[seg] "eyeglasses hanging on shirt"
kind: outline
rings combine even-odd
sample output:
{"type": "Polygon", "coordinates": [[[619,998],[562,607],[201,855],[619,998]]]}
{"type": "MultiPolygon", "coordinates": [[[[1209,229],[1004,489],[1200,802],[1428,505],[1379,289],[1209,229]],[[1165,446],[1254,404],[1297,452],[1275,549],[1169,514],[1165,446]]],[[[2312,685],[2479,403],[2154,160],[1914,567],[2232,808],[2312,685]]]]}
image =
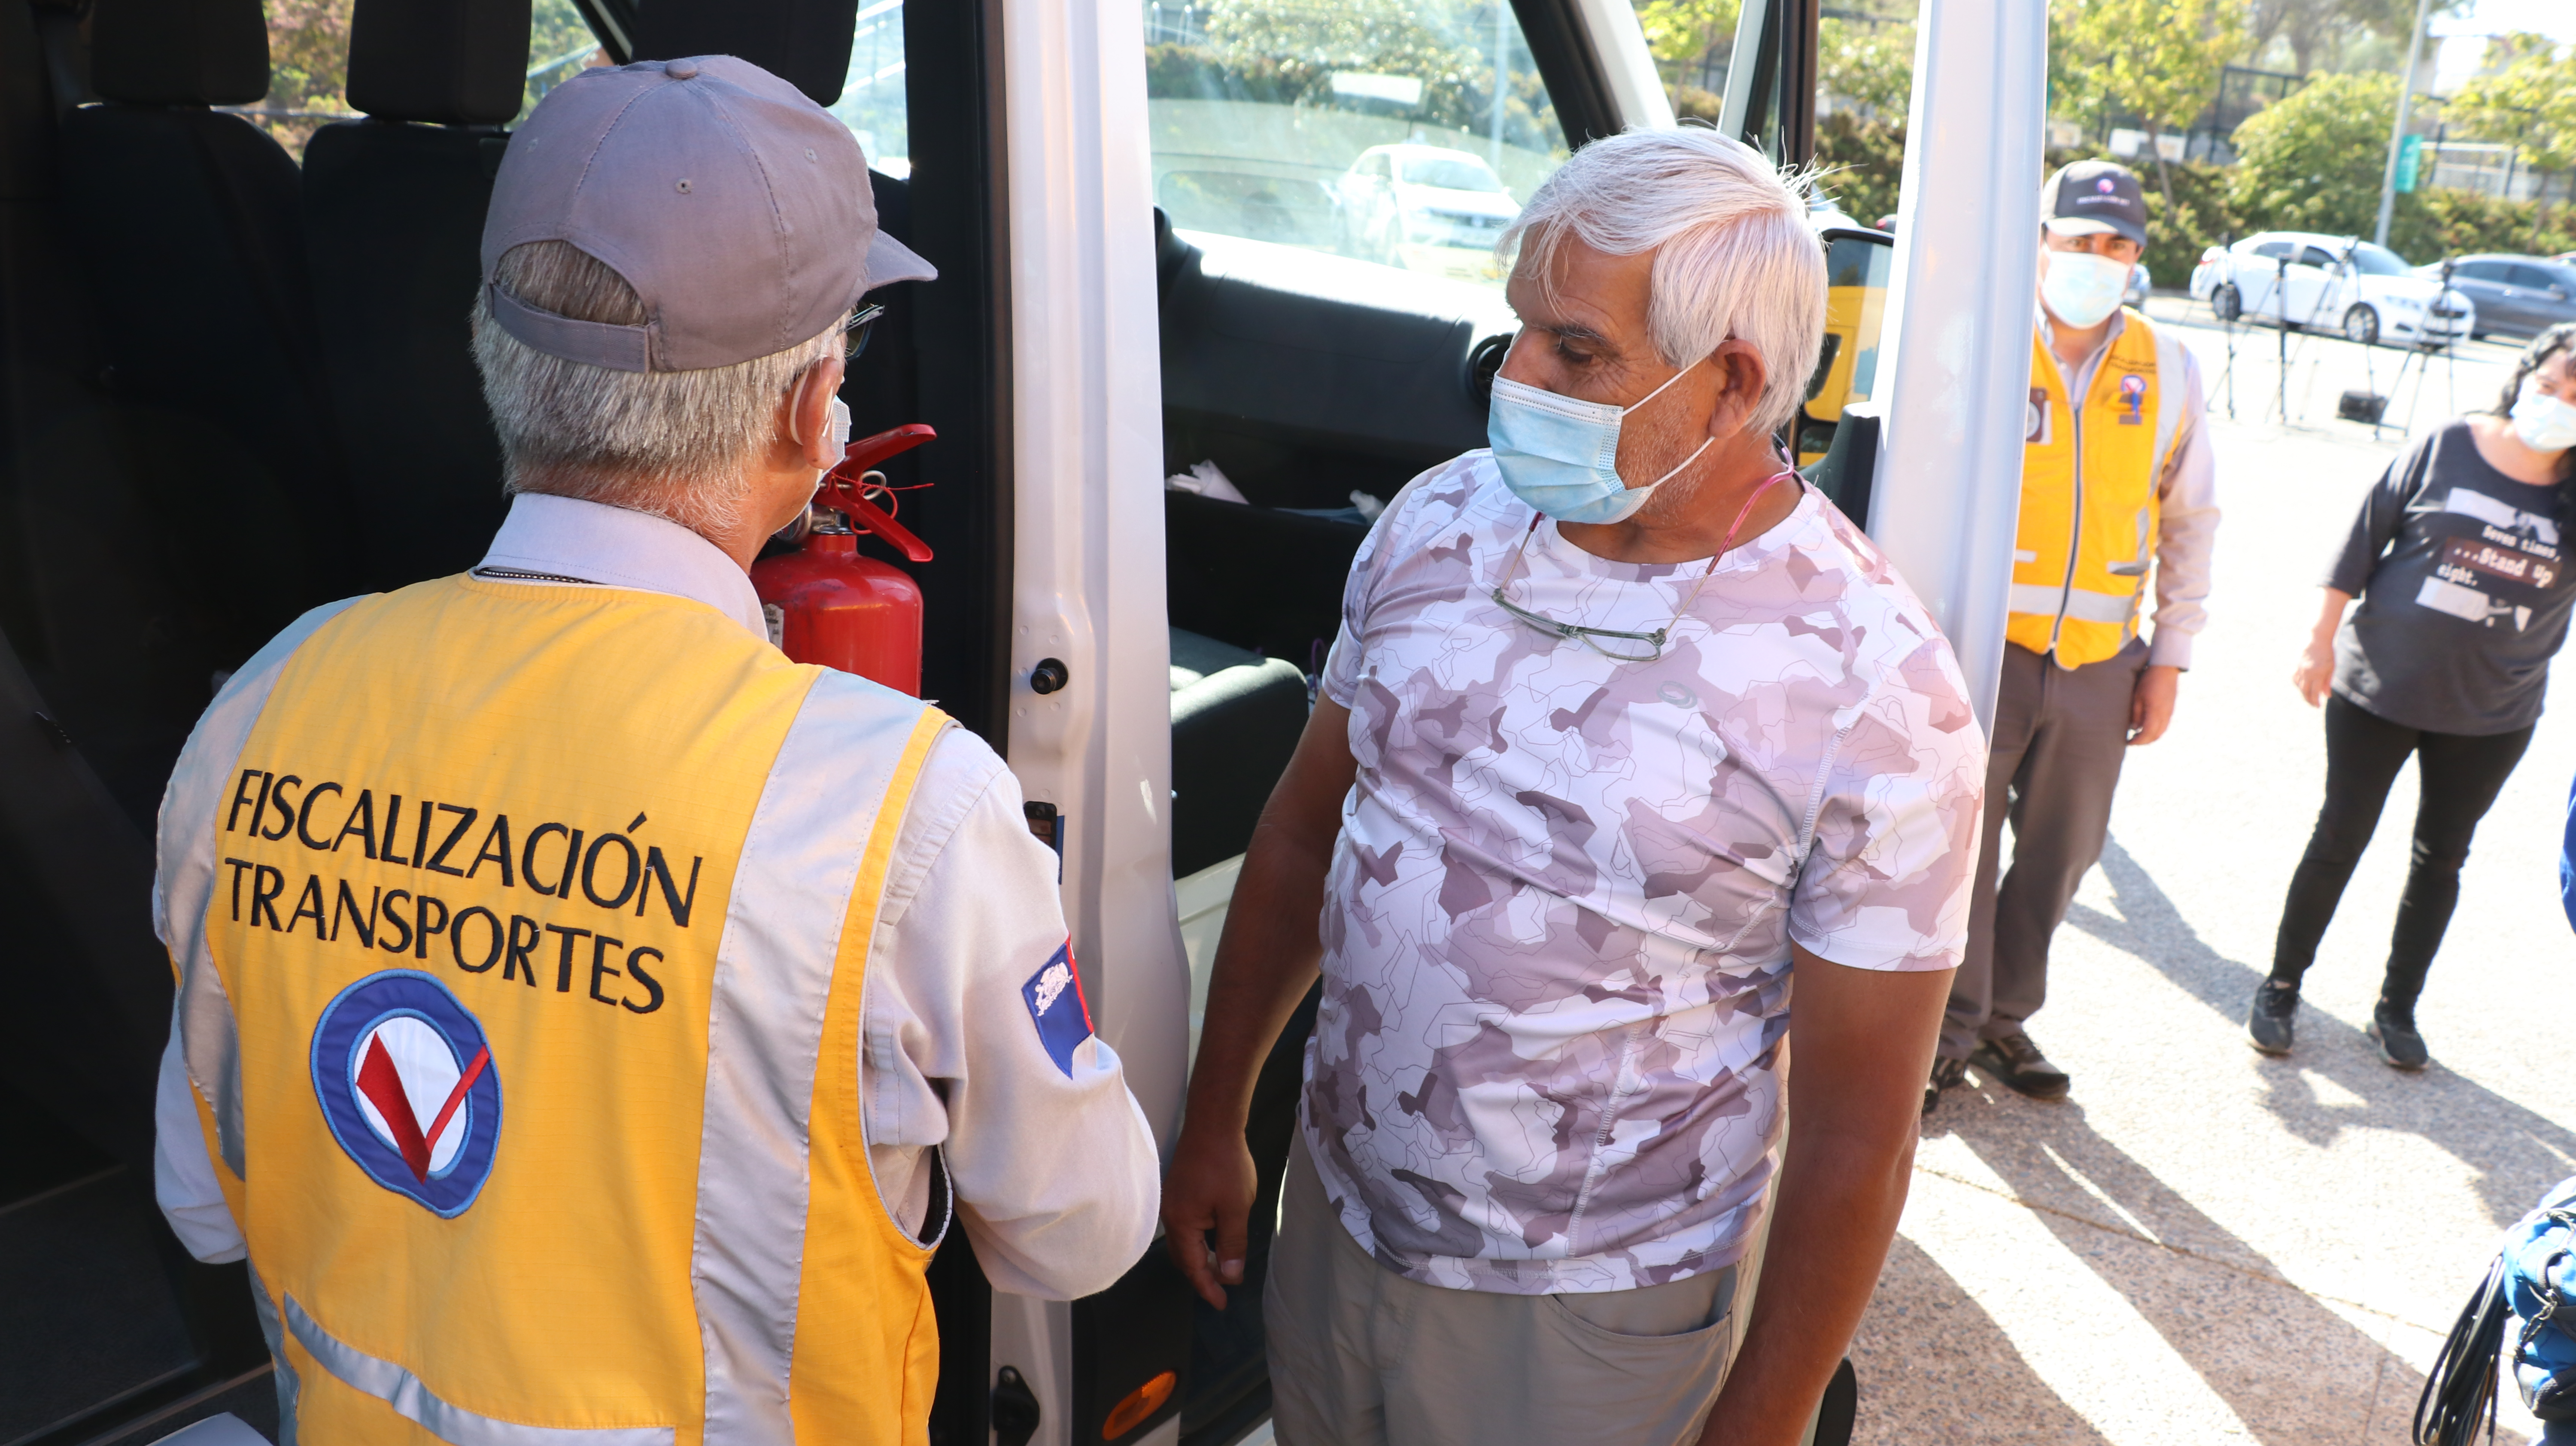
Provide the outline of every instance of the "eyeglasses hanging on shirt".
{"type": "Polygon", "coordinates": [[[1544,514],[1535,516],[1491,595],[1493,601],[1520,622],[1564,640],[1578,640],[1607,658],[1626,663],[1659,661],[1673,628],[1694,604],[1719,561],[1735,546],[1738,534],[1757,502],[1777,483],[1785,478],[1795,484],[1798,474],[1784,469],[1767,477],[1748,496],[1720,546],[1666,626],[1647,632],[1600,629],[1554,620],[1514,604],[1505,594],[1520,568],[1529,541],[1544,514]]]}

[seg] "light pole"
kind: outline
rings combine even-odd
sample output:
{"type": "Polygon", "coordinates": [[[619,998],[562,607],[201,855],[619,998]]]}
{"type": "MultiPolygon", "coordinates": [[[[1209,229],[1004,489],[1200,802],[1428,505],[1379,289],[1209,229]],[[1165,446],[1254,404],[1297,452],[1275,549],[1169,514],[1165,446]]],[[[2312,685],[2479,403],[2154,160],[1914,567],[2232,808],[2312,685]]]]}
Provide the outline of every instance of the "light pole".
{"type": "Polygon", "coordinates": [[[2396,109],[2376,219],[2374,243],[2385,247],[2391,220],[2401,145],[2409,119],[2430,0],[2419,0],[2411,32],[2403,85],[2396,109]]]}

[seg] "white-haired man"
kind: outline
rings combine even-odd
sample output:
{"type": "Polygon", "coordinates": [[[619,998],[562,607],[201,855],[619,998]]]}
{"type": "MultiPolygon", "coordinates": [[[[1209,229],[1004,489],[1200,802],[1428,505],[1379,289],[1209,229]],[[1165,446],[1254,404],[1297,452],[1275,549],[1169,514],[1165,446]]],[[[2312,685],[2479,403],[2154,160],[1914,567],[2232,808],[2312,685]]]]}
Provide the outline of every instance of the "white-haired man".
{"type": "Polygon", "coordinates": [[[209,709],[179,762],[161,818],[158,918],[182,985],[161,1091],[158,1193],[178,1235],[204,1260],[248,1259],[280,1386],[282,1438],[319,1442],[920,1440],[939,1363],[924,1269],[953,1218],[1002,1289],[1063,1299],[1103,1289],[1149,1244],[1157,1179],[1154,1145],[1110,1049],[1091,1035],[1046,849],[1027,834],[1014,781],[992,750],[913,697],[784,658],[769,643],[746,567],[838,458],[834,418],[852,309],[869,289],[933,273],[878,228],[854,137],[796,89],[740,59],[710,57],[585,71],[550,93],[513,137],[489,207],[474,344],[517,498],[486,559],[469,573],[315,610],[244,665],[209,709]]]}
{"type": "Polygon", "coordinates": [[[1505,243],[1519,245],[1508,294],[1524,325],[1494,385],[1491,445],[1417,477],[1389,507],[1356,559],[1314,717],[1254,836],[1220,944],[1185,1126],[1167,1176],[1164,1212],[1174,1257],[1212,1303],[1241,1278],[1254,1178],[1242,1131],[1257,1066],[1320,966],[1324,986],[1264,1305],[1279,1437],[1286,1443],[1795,1443],[1865,1307],[1905,1195],[1920,1080],[1963,936],[1984,749],[1949,647],[1879,552],[1781,462],[1772,434],[1792,414],[1822,338],[1825,272],[1800,194],[1747,147],[1701,129],[1596,141],[1541,185],[1505,243]],[[1797,1122],[1774,1181],[1785,1084],[1797,1122]],[[1744,1320],[1768,1220],[1764,1289],[1744,1320]]]}

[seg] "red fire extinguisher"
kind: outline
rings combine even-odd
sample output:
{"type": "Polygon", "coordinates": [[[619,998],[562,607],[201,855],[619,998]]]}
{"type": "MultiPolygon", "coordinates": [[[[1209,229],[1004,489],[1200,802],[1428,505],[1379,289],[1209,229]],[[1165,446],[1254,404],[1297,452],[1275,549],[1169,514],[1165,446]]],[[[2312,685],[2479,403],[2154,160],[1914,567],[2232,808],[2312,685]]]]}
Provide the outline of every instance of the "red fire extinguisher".
{"type": "Polygon", "coordinates": [[[852,673],[918,697],[921,683],[923,597],[916,583],[901,569],[856,553],[856,536],[862,531],[881,537],[914,563],[931,561],[931,550],[865,494],[884,485],[884,477],[871,469],[888,458],[936,437],[931,426],[910,423],[849,444],[843,462],[827,473],[804,519],[780,536],[802,544],[797,551],[758,560],[750,572],[774,642],[793,662],[818,664],[852,673]]]}

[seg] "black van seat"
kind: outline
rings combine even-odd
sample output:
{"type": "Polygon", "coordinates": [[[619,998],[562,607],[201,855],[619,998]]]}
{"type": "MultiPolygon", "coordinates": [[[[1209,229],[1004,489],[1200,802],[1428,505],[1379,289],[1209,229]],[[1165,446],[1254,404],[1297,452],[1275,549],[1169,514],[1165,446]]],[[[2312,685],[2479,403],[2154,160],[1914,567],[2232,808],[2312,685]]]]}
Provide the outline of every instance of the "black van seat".
{"type": "Polygon", "coordinates": [[[1309,710],[1304,673],[1289,660],[1270,658],[1177,627],[1170,630],[1172,740],[1172,869],[1181,878],[1244,852],[1255,822],[1295,749],[1309,710]]]}
{"type": "Polygon", "coordinates": [[[1369,529],[1362,524],[1168,491],[1165,495],[1167,608],[1172,624],[1295,662],[1309,671],[1320,671],[1322,655],[1338,631],[1341,596],[1354,555],[1369,529]]]}
{"type": "Polygon", "coordinates": [[[506,138],[497,128],[521,108],[529,33],[528,5],[457,0],[358,0],[353,13],[348,74],[349,102],[370,118],[324,126],[307,145],[302,212],[333,400],[352,451],[351,481],[367,587],[390,588],[463,570],[479,559],[506,509],[500,455],[471,355],[470,315],[480,281],[480,233],[506,138]]]}
{"type": "Polygon", "coordinates": [[[267,91],[266,33],[260,0],[100,0],[92,16],[92,85],[104,100],[65,111],[59,131],[62,236],[90,282],[84,298],[105,366],[93,365],[77,403],[43,415],[44,434],[23,444],[20,485],[25,593],[39,600],[41,624],[25,637],[30,663],[64,723],[131,817],[148,827],[172,758],[208,699],[214,674],[238,664],[303,609],[348,591],[345,488],[315,342],[293,160],[250,121],[208,107],[259,100],[267,91]]]}
{"type": "Polygon", "coordinates": [[[828,107],[840,99],[846,80],[860,0],[652,0],[636,15],[634,48],[637,59],[661,59],[710,54],[731,55],[753,62],[792,84],[817,103],[828,107]]]}

